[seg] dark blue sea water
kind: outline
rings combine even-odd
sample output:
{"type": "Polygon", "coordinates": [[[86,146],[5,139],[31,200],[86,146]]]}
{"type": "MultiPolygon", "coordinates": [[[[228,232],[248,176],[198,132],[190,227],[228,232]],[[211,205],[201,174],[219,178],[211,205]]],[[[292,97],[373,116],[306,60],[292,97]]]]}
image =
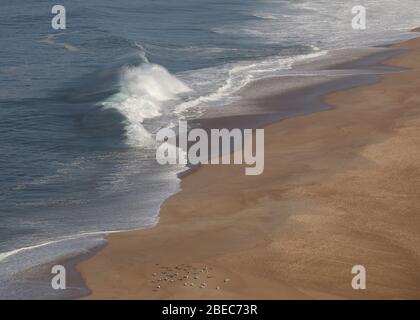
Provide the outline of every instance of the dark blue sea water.
{"type": "Polygon", "coordinates": [[[252,81],[290,71],[296,62],[325,55],[332,50],[345,47],[357,47],[387,43],[407,35],[407,30],[418,26],[420,7],[417,0],[356,1],[368,8],[368,30],[360,33],[351,29],[351,1],[331,1],[179,0],[63,0],[67,15],[67,29],[54,31],[51,26],[51,8],[57,2],[44,0],[2,0],[0,8],[0,279],[16,271],[16,265],[27,267],[80,245],[78,235],[143,227],[156,224],[159,205],[169,195],[179,189],[176,174],[182,167],[160,167],[155,162],[154,133],[160,128],[176,124],[180,117],[196,117],[202,109],[220,107],[234,100],[236,92],[252,81]],[[45,246],[38,247],[38,253],[20,249],[71,238],[78,243],[49,249],[45,246]]]}

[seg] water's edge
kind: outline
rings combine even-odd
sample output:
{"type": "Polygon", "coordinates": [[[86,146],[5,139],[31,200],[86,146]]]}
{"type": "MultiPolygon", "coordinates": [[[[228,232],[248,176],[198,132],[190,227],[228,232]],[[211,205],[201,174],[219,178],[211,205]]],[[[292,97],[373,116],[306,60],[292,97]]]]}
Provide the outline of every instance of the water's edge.
{"type": "MultiPolygon", "coordinates": [[[[286,104],[292,105],[298,103],[306,104],[310,103],[316,106],[297,114],[293,113],[286,114],[280,113],[265,113],[240,116],[233,115],[220,117],[214,116],[206,116],[194,120],[194,124],[205,129],[216,128],[231,128],[235,127],[244,128],[261,128],[273,123],[277,123],[283,120],[294,117],[302,116],[313,113],[327,111],[335,108],[324,103],[324,98],[332,93],[357,87],[374,84],[382,79],[382,74],[371,74],[369,75],[355,75],[331,80],[325,83],[312,85],[302,89],[294,90],[278,95],[273,92],[272,95],[268,95],[264,100],[265,107],[272,107],[279,99],[286,100],[286,104]]],[[[329,66],[331,68],[356,69],[361,67],[366,68],[387,68],[383,64],[385,61],[405,51],[405,49],[400,49],[390,48],[388,50],[371,54],[355,60],[329,66]]],[[[76,270],[77,264],[93,257],[107,245],[106,244],[90,249],[89,255],[77,255],[71,258],[61,260],[61,263],[69,268],[75,273],[79,275],[79,286],[85,288],[84,293],[78,296],[76,295],[70,298],[82,298],[88,296],[91,291],[87,288],[82,275],[76,270]]],[[[200,168],[200,165],[187,168],[177,175],[181,179],[193,173],[200,168]]],[[[254,82],[249,86],[254,86],[261,82],[268,81],[279,81],[276,77],[259,80],[254,82]]],[[[140,228],[122,232],[126,232],[142,230],[147,228],[140,228]]],[[[396,67],[393,71],[398,71],[396,67]]],[[[164,200],[161,205],[162,206],[166,200],[164,200]]]]}

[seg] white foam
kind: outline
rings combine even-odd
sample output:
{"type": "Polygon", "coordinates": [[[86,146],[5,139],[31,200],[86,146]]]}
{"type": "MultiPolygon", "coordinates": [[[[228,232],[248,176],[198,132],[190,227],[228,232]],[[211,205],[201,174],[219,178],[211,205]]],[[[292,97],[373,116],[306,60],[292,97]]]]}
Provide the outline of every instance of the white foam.
{"type": "Polygon", "coordinates": [[[253,16],[260,19],[269,20],[277,20],[281,18],[281,16],[276,16],[271,14],[261,13],[255,13],[251,15],[253,16]]]}
{"type": "Polygon", "coordinates": [[[120,232],[124,231],[128,231],[128,228],[127,230],[109,231],[88,232],[61,238],[61,239],[54,240],[48,241],[34,245],[20,248],[1,253],[0,254],[0,262],[4,261],[8,258],[17,254],[48,246],[49,245],[57,244],[66,241],[82,238],[91,236],[95,236],[102,235],[104,236],[108,234],[120,232]]]}
{"type": "MultiPolygon", "coordinates": [[[[234,94],[253,81],[274,76],[278,76],[280,71],[289,70],[296,64],[305,61],[309,61],[325,55],[328,51],[313,47],[314,52],[311,53],[288,57],[274,56],[262,60],[250,62],[242,62],[226,65],[224,70],[209,70],[193,71],[196,73],[202,73],[202,76],[195,74],[194,80],[198,77],[205,78],[206,75],[217,74],[225,74],[225,80],[218,79],[219,84],[214,90],[210,92],[180,104],[175,109],[175,113],[182,113],[189,109],[196,107],[204,107],[227,104],[235,99],[234,94]]],[[[210,83],[203,82],[202,87],[207,87],[210,83]]],[[[205,90],[198,87],[195,91],[200,92],[205,90]]],[[[217,83],[217,78],[212,80],[217,83]]]]}
{"type": "Polygon", "coordinates": [[[136,42],[134,42],[134,46],[140,51],[138,52],[140,57],[144,63],[149,63],[149,61],[147,57],[148,52],[144,47],[143,45],[139,44],[136,42]]]}
{"type": "Polygon", "coordinates": [[[67,35],[67,34],[78,33],[76,32],[71,32],[67,33],[63,33],[51,34],[48,35],[44,38],[40,40],[38,40],[38,42],[45,43],[52,45],[62,46],[64,48],[69,51],[74,51],[72,52],[79,51],[79,48],[71,44],[64,42],[56,42],[56,40],[55,39],[60,36],[67,35]]]}
{"type": "Polygon", "coordinates": [[[136,147],[152,146],[153,142],[151,134],[146,130],[142,124],[144,120],[160,116],[165,102],[178,99],[181,93],[189,92],[190,88],[171,74],[163,67],[156,64],[143,64],[137,67],[124,67],[121,72],[120,81],[120,88],[118,93],[101,103],[104,108],[111,108],[116,110],[122,114],[125,118],[125,124],[127,144],[136,147]]]}

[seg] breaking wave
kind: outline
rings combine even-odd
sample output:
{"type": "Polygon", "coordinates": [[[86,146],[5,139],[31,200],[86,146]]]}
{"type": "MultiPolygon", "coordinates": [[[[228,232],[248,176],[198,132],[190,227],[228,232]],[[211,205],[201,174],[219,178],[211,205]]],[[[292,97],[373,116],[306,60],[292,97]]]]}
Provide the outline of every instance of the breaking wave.
{"type": "Polygon", "coordinates": [[[136,147],[141,147],[150,146],[153,142],[151,133],[143,126],[144,120],[158,117],[162,114],[162,110],[167,102],[179,99],[179,95],[190,91],[191,90],[188,86],[171,74],[162,66],[155,64],[146,63],[136,67],[126,67],[122,68],[119,81],[119,92],[102,102],[101,105],[106,109],[114,109],[124,116],[124,123],[126,136],[128,145],[136,147]]]}

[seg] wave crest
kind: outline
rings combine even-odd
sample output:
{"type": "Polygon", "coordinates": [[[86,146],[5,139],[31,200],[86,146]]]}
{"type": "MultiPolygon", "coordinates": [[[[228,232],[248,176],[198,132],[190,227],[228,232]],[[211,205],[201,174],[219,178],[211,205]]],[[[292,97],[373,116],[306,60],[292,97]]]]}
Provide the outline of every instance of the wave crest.
{"type": "Polygon", "coordinates": [[[150,146],[153,142],[152,136],[143,125],[144,120],[160,116],[165,102],[178,99],[180,94],[191,91],[189,87],[170,73],[162,66],[155,64],[143,64],[136,67],[124,67],[121,71],[119,83],[119,92],[109,98],[100,104],[105,108],[111,108],[116,110],[124,116],[125,131],[128,145],[138,147],[150,146]]]}

